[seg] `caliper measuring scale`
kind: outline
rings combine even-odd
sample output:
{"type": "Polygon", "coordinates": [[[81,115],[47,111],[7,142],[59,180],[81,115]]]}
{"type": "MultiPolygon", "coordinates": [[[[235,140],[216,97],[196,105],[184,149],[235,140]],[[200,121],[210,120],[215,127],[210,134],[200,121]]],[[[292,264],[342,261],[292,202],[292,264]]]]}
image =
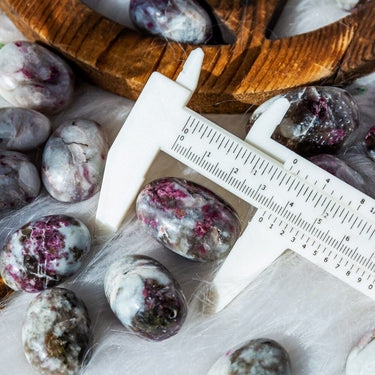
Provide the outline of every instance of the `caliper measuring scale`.
{"type": "Polygon", "coordinates": [[[118,229],[123,218],[143,185],[145,175],[159,151],[163,151],[258,209],[212,281],[211,290],[216,297],[214,310],[219,311],[232,301],[252,280],[286,250],[291,249],[375,300],[375,262],[373,245],[375,233],[375,200],[350,186],[271,139],[271,135],[286,113],[291,103],[285,98],[277,99],[257,120],[244,141],[238,138],[186,107],[197,85],[204,53],[198,48],[191,53],[176,81],[171,80],[157,72],[153,73],[119,133],[109,152],[96,217],[97,225],[113,232],[118,229]]]}

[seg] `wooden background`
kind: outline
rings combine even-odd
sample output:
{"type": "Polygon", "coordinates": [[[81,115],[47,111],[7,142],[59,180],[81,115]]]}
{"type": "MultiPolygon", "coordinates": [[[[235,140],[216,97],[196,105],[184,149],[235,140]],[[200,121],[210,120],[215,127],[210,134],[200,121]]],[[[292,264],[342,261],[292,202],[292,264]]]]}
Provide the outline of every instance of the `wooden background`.
{"type": "MultiPolygon", "coordinates": [[[[272,41],[266,37],[285,4],[286,0],[207,0],[215,17],[232,36],[228,40],[233,39],[227,44],[202,46],[205,53],[205,58],[198,88],[189,105],[192,109],[206,113],[213,112],[228,113],[245,111],[251,105],[258,105],[270,97],[284,90],[309,84],[340,85],[375,70],[375,0],[364,1],[345,18],[322,28],[308,33],[272,41]]],[[[138,96],[151,73],[156,70],[172,78],[176,78],[188,54],[195,46],[181,44],[139,34],[111,21],[90,9],[78,0],[0,0],[0,6],[24,34],[28,38],[51,46],[75,64],[90,81],[110,91],[135,100],[138,96]]]]}

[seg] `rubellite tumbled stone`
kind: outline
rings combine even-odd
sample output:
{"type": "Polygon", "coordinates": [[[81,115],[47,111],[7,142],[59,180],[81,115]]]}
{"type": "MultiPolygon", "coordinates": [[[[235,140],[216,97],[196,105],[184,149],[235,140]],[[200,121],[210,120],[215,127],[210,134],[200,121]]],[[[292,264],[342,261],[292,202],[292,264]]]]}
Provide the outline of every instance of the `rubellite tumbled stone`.
{"type": "Polygon", "coordinates": [[[39,294],[30,304],[27,309],[22,329],[22,340],[26,357],[28,361],[40,374],[47,375],[78,375],[83,365],[87,362],[91,339],[91,323],[86,306],[83,301],[79,298],[70,290],[61,288],[53,288],[39,294]]]}
{"type": "Polygon", "coordinates": [[[130,0],[130,14],[132,22],[138,29],[154,35],[162,37],[179,42],[195,44],[201,44],[207,42],[210,38],[212,34],[212,24],[209,16],[205,10],[194,0],[130,0]]]}
{"type": "Polygon", "coordinates": [[[41,291],[54,286],[73,274],[80,268],[83,259],[90,249],[91,237],[89,230],[82,222],[75,218],[63,215],[51,215],[30,222],[25,225],[10,235],[0,255],[0,273],[5,283],[14,290],[21,290],[32,293],[41,291]]]}
{"type": "Polygon", "coordinates": [[[193,182],[176,178],[163,178],[154,181],[144,187],[137,198],[136,207],[138,219],[144,229],[152,236],[168,248],[184,257],[201,261],[211,261],[225,257],[233,246],[240,234],[240,223],[236,212],[218,196],[209,190],[193,182]]]}
{"type": "Polygon", "coordinates": [[[180,329],[186,317],[187,309],[185,297],[178,283],[164,266],[150,257],[138,255],[132,255],[123,258],[112,264],[106,274],[104,283],[105,293],[112,310],[123,325],[144,338],[158,341],[166,339],[176,334],[180,329]]]}
{"type": "Polygon", "coordinates": [[[248,341],[239,346],[228,351],[217,361],[206,375],[291,375],[291,368],[289,356],[285,349],[274,340],[260,338],[248,341]]]}
{"type": "Polygon", "coordinates": [[[342,160],[332,155],[328,154],[323,154],[310,157],[309,160],[326,171],[347,183],[352,186],[362,191],[366,191],[366,185],[363,177],[356,171],[349,166],[342,160]]]}
{"type": "Polygon", "coordinates": [[[365,137],[365,141],[364,142],[368,155],[371,159],[375,161],[375,126],[373,126],[368,132],[365,137]]]}
{"type": "Polygon", "coordinates": [[[259,116],[267,110],[272,102],[281,97],[288,99],[291,104],[283,119],[273,134],[272,138],[294,151],[303,156],[309,156],[321,153],[334,153],[341,147],[350,134],[358,128],[359,124],[359,114],[357,106],[350,94],[345,90],[334,87],[315,87],[311,86],[286,92],[271,99],[259,106],[250,118],[249,123],[249,129],[259,116]]]}
{"type": "Polygon", "coordinates": [[[43,155],[42,172],[42,178],[45,188],[55,199],[65,202],[76,202],[85,200],[91,197],[99,191],[104,171],[105,162],[109,146],[99,124],[90,120],[79,119],[65,122],[58,127],[49,139],[45,147],[43,155]]]}
{"type": "Polygon", "coordinates": [[[40,45],[26,41],[16,41],[5,45],[0,51],[0,94],[13,105],[37,110],[43,113],[52,114],[56,113],[63,109],[71,100],[73,94],[74,84],[74,76],[70,67],[59,57],[40,45]]]}
{"type": "Polygon", "coordinates": [[[371,375],[375,373],[375,331],[372,331],[365,334],[350,352],[347,359],[345,371],[345,375],[371,375]]]}
{"type": "Polygon", "coordinates": [[[14,150],[19,151],[26,151],[34,149],[46,141],[50,133],[51,129],[50,122],[48,118],[42,114],[36,111],[24,108],[10,107],[8,108],[0,108],[0,149],[14,150]]]}
{"type": "Polygon", "coordinates": [[[33,201],[39,194],[41,184],[38,171],[25,155],[17,152],[9,151],[0,151],[0,212],[7,210],[21,207],[33,201]]]}

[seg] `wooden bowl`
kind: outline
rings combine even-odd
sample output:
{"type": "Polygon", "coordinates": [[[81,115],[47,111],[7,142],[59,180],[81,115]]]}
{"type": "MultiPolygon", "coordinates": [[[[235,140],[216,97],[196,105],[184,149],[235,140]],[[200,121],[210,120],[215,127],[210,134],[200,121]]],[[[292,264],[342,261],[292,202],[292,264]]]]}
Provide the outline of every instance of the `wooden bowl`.
{"type": "MultiPolygon", "coordinates": [[[[227,113],[244,111],[251,105],[257,105],[278,93],[288,89],[311,84],[329,84],[340,85],[369,72],[375,70],[375,0],[365,1],[353,12],[343,19],[317,30],[304,34],[277,40],[267,39],[267,31],[277,19],[286,0],[207,0],[213,11],[214,16],[234,35],[234,42],[229,44],[201,46],[206,54],[198,88],[189,106],[200,112],[218,112],[227,113]]],[[[135,100],[152,72],[156,70],[174,79],[178,74],[188,54],[195,46],[170,42],[158,38],[141,35],[118,24],[93,11],[78,0],[0,0],[0,6],[28,39],[48,44],[77,65],[92,82],[110,91],[135,100]]]]}

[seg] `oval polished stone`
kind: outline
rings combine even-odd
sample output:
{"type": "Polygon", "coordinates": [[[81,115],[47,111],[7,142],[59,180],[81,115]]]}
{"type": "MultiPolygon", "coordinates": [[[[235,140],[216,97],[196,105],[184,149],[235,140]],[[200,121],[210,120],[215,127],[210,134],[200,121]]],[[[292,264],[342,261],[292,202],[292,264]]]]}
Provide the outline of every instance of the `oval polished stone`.
{"type": "Polygon", "coordinates": [[[8,108],[0,108],[0,148],[19,151],[28,151],[37,147],[46,141],[50,133],[51,129],[50,122],[48,118],[42,114],[36,111],[24,108],[10,107],[8,108]]]}
{"type": "Polygon", "coordinates": [[[239,346],[228,351],[217,361],[206,375],[291,375],[291,368],[289,356],[285,349],[275,341],[261,338],[248,341],[239,346]]]}
{"type": "Polygon", "coordinates": [[[212,37],[212,24],[209,16],[205,10],[194,0],[130,0],[130,16],[133,23],[138,29],[154,35],[162,37],[183,43],[200,44],[206,43],[212,37]]]}
{"type": "Polygon", "coordinates": [[[160,341],[169,338],[178,332],[186,318],[187,308],[185,297],[178,283],[164,266],[150,257],[138,255],[132,255],[123,258],[112,264],[106,274],[104,282],[105,292],[111,308],[114,313],[124,326],[146,339],[160,341]]]}
{"type": "Polygon", "coordinates": [[[326,171],[347,183],[352,186],[362,191],[366,192],[366,184],[363,177],[356,171],[349,166],[342,160],[332,155],[326,154],[311,156],[309,160],[326,171]]]}
{"type": "Polygon", "coordinates": [[[144,187],[137,198],[136,207],[138,219],[144,229],[152,236],[168,248],[177,253],[187,258],[202,261],[212,261],[225,257],[229,252],[240,234],[240,224],[237,214],[230,206],[214,193],[196,183],[182,179],[174,178],[163,178],[154,181],[144,187]]]}
{"type": "Polygon", "coordinates": [[[99,124],[90,120],[79,119],[65,122],[56,129],[49,139],[44,149],[42,167],[42,179],[45,187],[51,196],[57,200],[65,202],[77,202],[85,200],[91,197],[99,191],[104,171],[106,157],[108,152],[108,144],[99,124]]]}
{"type": "Polygon", "coordinates": [[[74,75],[71,69],[61,58],[40,45],[26,41],[17,41],[6,44],[0,51],[0,94],[8,101],[16,106],[34,109],[44,113],[51,114],[59,112],[71,101],[74,88],[74,75]]]}
{"type": "Polygon", "coordinates": [[[88,350],[90,346],[91,338],[91,324],[87,309],[83,301],[75,295],[72,291],[61,288],[53,288],[39,294],[30,304],[27,309],[22,329],[22,340],[26,357],[28,361],[40,374],[49,375],[78,375],[82,367],[88,360],[88,350]]]}
{"type": "Polygon", "coordinates": [[[20,153],[11,151],[0,151],[0,212],[7,210],[21,207],[33,201],[39,194],[41,184],[39,174],[36,168],[29,160],[26,156],[20,153]]]}
{"type": "Polygon", "coordinates": [[[89,230],[82,222],[75,218],[64,215],[50,215],[30,222],[25,225],[10,235],[0,255],[0,273],[5,283],[14,290],[22,290],[28,292],[38,292],[56,285],[75,273],[80,268],[83,259],[90,249],[91,237],[89,230]]]}
{"type": "Polygon", "coordinates": [[[361,339],[351,351],[348,356],[345,371],[345,375],[371,375],[375,374],[375,331],[371,331],[364,335],[361,339]]]}
{"type": "Polygon", "coordinates": [[[257,108],[249,119],[249,129],[260,115],[265,112],[274,101],[282,97],[288,99],[291,104],[282,121],[273,134],[272,138],[299,154],[305,156],[309,156],[321,153],[332,153],[337,151],[343,144],[349,135],[359,127],[359,114],[357,105],[349,93],[345,90],[334,87],[316,87],[313,86],[289,91],[270,99],[257,108]]]}

